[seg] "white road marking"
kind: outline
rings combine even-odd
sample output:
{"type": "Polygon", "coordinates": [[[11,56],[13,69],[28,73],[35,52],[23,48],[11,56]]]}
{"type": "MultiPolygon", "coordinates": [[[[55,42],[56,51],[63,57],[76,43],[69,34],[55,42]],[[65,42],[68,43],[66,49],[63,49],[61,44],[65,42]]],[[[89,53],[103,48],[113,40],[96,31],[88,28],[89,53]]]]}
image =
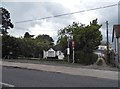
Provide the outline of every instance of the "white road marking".
{"type": "Polygon", "coordinates": [[[9,84],[0,82],[0,84],[5,85],[3,86],[14,87],[16,86],[9,84]]]}

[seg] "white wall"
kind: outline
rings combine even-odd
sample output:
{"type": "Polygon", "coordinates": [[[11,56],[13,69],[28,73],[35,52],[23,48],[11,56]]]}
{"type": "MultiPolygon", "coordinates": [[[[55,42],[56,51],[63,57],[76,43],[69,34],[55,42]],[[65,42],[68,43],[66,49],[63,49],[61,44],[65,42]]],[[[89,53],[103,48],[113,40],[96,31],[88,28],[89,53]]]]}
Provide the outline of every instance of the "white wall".
{"type": "Polygon", "coordinates": [[[98,45],[98,49],[101,50],[106,50],[107,48],[107,46],[100,45],[99,47],[98,45]]]}

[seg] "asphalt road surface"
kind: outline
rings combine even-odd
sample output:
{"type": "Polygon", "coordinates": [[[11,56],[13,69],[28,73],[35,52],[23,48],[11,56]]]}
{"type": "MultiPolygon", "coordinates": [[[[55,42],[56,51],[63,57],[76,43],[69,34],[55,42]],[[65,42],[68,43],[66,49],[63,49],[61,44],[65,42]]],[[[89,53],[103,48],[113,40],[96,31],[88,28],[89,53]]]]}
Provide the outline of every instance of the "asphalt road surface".
{"type": "Polygon", "coordinates": [[[43,71],[31,70],[18,68],[8,67],[3,67],[2,78],[3,88],[4,86],[8,87],[12,87],[10,86],[17,87],[118,87],[118,81],[105,79],[92,77],[82,76],[72,75],[60,73],[50,72],[43,71]]]}

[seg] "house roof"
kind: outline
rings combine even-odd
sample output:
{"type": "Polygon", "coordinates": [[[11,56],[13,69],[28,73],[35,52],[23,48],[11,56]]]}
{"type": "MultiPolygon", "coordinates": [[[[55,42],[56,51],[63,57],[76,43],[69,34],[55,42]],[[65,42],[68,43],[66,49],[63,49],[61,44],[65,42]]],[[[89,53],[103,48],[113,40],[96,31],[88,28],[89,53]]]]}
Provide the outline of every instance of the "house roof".
{"type": "Polygon", "coordinates": [[[52,48],[55,50],[57,50],[61,51],[62,47],[61,45],[56,45],[52,48]]]}
{"type": "Polygon", "coordinates": [[[51,48],[47,51],[56,51],[52,48],[51,48]]]}
{"type": "Polygon", "coordinates": [[[52,48],[53,50],[57,51],[61,51],[61,45],[55,45],[55,46],[47,48],[46,50],[45,48],[46,51],[52,48]]]}
{"type": "Polygon", "coordinates": [[[114,38],[113,40],[114,36],[114,32],[116,36],[116,38],[119,38],[120,36],[120,24],[117,25],[114,25],[113,28],[112,41],[113,43],[114,38]]]}

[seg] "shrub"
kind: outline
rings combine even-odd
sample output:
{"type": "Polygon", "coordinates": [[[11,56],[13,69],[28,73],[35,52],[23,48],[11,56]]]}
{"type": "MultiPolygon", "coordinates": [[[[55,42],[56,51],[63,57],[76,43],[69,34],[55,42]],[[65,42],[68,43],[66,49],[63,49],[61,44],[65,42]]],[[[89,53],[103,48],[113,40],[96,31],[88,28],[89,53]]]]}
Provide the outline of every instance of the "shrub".
{"type": "Polygon", "coordinates": [[[88,65],[92,64],[96,62],[98,57],[96,54],[92,53],[85,53],[81,51],[80,52],[76,52],[75,56],[76,56],[75,60],[76,58],[75,62],[83,64],[88,65]]]}

